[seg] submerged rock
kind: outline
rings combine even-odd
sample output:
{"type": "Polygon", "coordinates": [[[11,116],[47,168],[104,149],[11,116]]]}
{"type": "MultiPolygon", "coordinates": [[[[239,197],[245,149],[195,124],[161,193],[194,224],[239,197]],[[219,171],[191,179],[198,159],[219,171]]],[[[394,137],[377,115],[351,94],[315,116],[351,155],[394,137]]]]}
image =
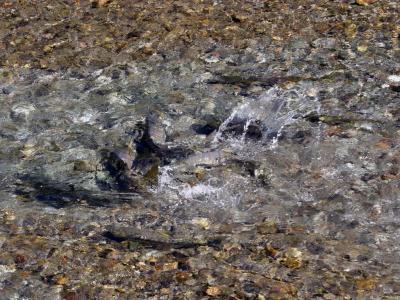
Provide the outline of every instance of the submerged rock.
{"type": "Polygon", "coordinates": [[[387,79],[392,90],[399,92],[400,92],[400,75],[389,75],[387,79]]]}
{"type": "Polygon", "coordinates": [[[224,129],[221,133],[224,138],[231,137],[235,137],[237,138],[244,137],[244,139],[256,140],[260,140],[262,137],[264,129],[262,127],[261,121],[257,120],[253,121],[254,120],[243,120],[235,118],[228,123],[227,123],[224,129]]]}
{"type": "Polygon", "coordinates": [[[112,240],[119,242],[126,241],[126,240],[137,243],[139,247],[140,246],[158,249],[166,249],[173,248],[177,249],[192,248],[196,248],[202,246],[216,246],[221,243],[221,238],[214,238],[207,240],[200,240],[185,238],[181,238],[172,236],[166,232],[155,231],[147,230],[139,230],[136,228],[127,228],[112,226],[108,231],[104,233],[104,236],[112,240]]]}

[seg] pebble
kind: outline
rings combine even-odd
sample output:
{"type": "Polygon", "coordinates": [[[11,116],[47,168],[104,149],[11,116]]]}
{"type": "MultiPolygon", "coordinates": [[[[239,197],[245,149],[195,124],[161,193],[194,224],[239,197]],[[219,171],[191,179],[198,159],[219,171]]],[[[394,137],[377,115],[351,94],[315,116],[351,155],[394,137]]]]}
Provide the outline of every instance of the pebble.
{"type": "Polygon", "coordinates": [[[0,265],[0,276],[2,276],[7,273],[12,273],[16,271],[16,269],[14,265],[10,266],[6,265],[0,265]]]}
{"type": "Polygon", "coordinates": [[[387,76],[389,77],[387,78],[390,83],[393,84],[400,84],[400,75],[389,75],[391,76],[387,76]]]}
{"type": "Polygon", "coordinates": [[[178,267],[178,262],[174,261],[176,262],[171,262],[165,263],[163,267],[163,271],[167,271],[176,270],[178,267]]]}
{"type": "Polygon", "coordinates": [[[276,222],[272,221],[266,221],[261,224],[257,226],[257,229],[258,233],[265,235],[266,234],[272,234],[277,232],[278,230],[278,228],[276,222]]]}
{"type": "Polygon", "coordinates": [[[373,290],[376,286],[377,282],[377,279],[373,277],[366,277],[368,278],[363,278],[356,280],[355,284],[357,289],[360,290],[365,291],[369,291],[373,290]]]}
{"type": "Polygon", "coordinates": [[[364,44],[361,44],[357,46],[357,50],[362,53],[367,51],[368,50],[368,46],[364,44]]]}
{"type": "Polygon", "coordinates": [[[203,229],[207,229],[206,230],[210,228],[210,224],[209,219],[205,218],[194,218],[192,221],[192,223],[203,228],[203,229]]]}
{"type": "Polygon", "coordinates": [[[335,38],[318,38],[312,42],[312,46],[316,48],[320,48],[333,49],[337,46],[336,45],[337,42],[335,38]]]}
{"type": "Polygon", "coordinates": [[[191,274],[187,272],[177,272],[175,276],[176,280],[179,282],[184,282],[188,280],[191,276],[191,274]]]}
{"type": "Polygon", "coordinates": [[[399,92],[400,90],[400,75],[391,75],[387,77],[388,83],[392,90],[399,92]]]}
{"type": "Polygon", "coordinates": [[[358,5],[365,6],[372,4],[377,1],[375,0],[356,0],[356,2],[358,5]]]}
{"type": "Polygon", "coordinates": [[[212,296],[219,296],[221,293],[221,289],[217,286],[209,286],[206,291],[207,295],[212,296]]]}
{"type": "Polygon", "coordinates": [[[16,104],[18,105],[13,106],[11,110],[11,114],[12,113],[14,117],[22,117],[26,119],[28,116],[29,115],[36,110],[34,106],[30,104],[22,105],[16,104]]]}
{"type": "Polygon", "coordinates": [[[14,221],[16,219],[16,215],[14,211],[10,209],[2,209],[0,212],[2,215],[5,221],[14,221]]]}
{"type": "Polygon", "coordinates": [[[65,300],[78,300],[79,298],[79,296],[76,291],[71,291],[67,292],[67,293],[65,297],[65,300]]]}
{"type": "Polygon", "coordinates": [[[298,248],[290,247],[286,252],[282,261],[285,266],[292,269],[296,269],[301,267],[302,265],[302,253],[298,248]]]}

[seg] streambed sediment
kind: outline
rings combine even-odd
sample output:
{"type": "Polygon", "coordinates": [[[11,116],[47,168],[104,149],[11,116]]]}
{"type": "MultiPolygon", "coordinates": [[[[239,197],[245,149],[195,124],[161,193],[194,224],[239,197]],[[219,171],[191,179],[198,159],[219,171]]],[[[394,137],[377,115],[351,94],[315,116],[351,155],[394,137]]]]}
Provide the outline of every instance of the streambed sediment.
{"type": "Polygon", "coordinates": [[[399,26],[397,19],[400,9],[396,1],[172,1],[44,1],[32,3],[9,1],[0,4],[0,244],[0,299],[392,299],[400,296],[399,228],[400,160],[399,26]]]}

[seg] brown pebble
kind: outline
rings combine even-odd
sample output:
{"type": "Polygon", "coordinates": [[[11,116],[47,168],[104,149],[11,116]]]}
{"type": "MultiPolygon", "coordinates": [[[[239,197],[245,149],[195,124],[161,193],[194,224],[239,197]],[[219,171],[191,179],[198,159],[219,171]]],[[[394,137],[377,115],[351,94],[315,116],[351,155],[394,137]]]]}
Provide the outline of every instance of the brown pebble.
{"type": "Polygon", "coordinates": [[[356,280],[355,285],[356,283],[356,288],[359,290],[369,291],[373,290],[376,286],[377,281],[376,279],[372,277],[367,277],[369,278],[364,278],[356,280]]]}
{"type": "Polygon", "coordinates": [[[221,289],[217,286],[209,286],[206,291],[206,294],[210,296],[219,296],[221,293],[221,289]]]}
{"type": "Polygon", "coordinates": [[[269,246],[268,244],[265,250],[268,257],[269,256],[273,258],[276,258],[278,256],[279,252],[278,250],[273,247],[269,244],[269,246]]]}
{"type": "Polygon", "coordinates": [[[375,144],[376,147],[381,150],[387,150],[391,148],[391,146],[390,141],[386,139],[383,139],[381,140],[375,144]]]}
{"type": "Polygon", "coordinates": [[[267,221],[257,226],[257,229],[258,233],[263,234],[271,234],[276,233],[278,232],[278,228],[276,223],[273,221],[267,221]]]}
{"type": "Polygon", "coordinates": [[[375,0],[356,0],[356,2],[358,5],[365,6],[372,4],[377,1],[375,0]]]}
{"type": "Polygon", "coordinates": [[[17,254],[14,259],[15,263],[18,264],[24,264],[26,261],[26,257],[24,255],[18,254],[17,254]]]}
{"type": "Polygon", "coordinates": [[[68,279],[66,276],[62,275],[60,276],[56,279],[56,284],[59,285],[63,285],[67,284],[69,280],[68,279]]]}
{"type": "Polygon", "coordinates": [[[65,300],[78,300],[78,295],[76,291],[69,291],[65,296],[65,300]]]}
{"type": "Polygon", "coordinates": [[[177,275],[176,273],[175,277],[178,282],[184,282],[188,280],[191,276],[190,276],[191,274],[187,272],[177,272],[177,275]]]}

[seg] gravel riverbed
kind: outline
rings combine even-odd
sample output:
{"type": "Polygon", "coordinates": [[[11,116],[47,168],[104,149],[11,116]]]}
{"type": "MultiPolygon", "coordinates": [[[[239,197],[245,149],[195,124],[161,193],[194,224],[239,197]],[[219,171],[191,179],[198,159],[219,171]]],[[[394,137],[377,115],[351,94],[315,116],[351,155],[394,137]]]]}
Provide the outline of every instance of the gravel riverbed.
{"type": "Polygon", "coordinates": [[[387,0],[205,1],[52,0],[34,1],[0,1],[0,299],[71,299],[400,299],[400,2],[387,0]]]}

